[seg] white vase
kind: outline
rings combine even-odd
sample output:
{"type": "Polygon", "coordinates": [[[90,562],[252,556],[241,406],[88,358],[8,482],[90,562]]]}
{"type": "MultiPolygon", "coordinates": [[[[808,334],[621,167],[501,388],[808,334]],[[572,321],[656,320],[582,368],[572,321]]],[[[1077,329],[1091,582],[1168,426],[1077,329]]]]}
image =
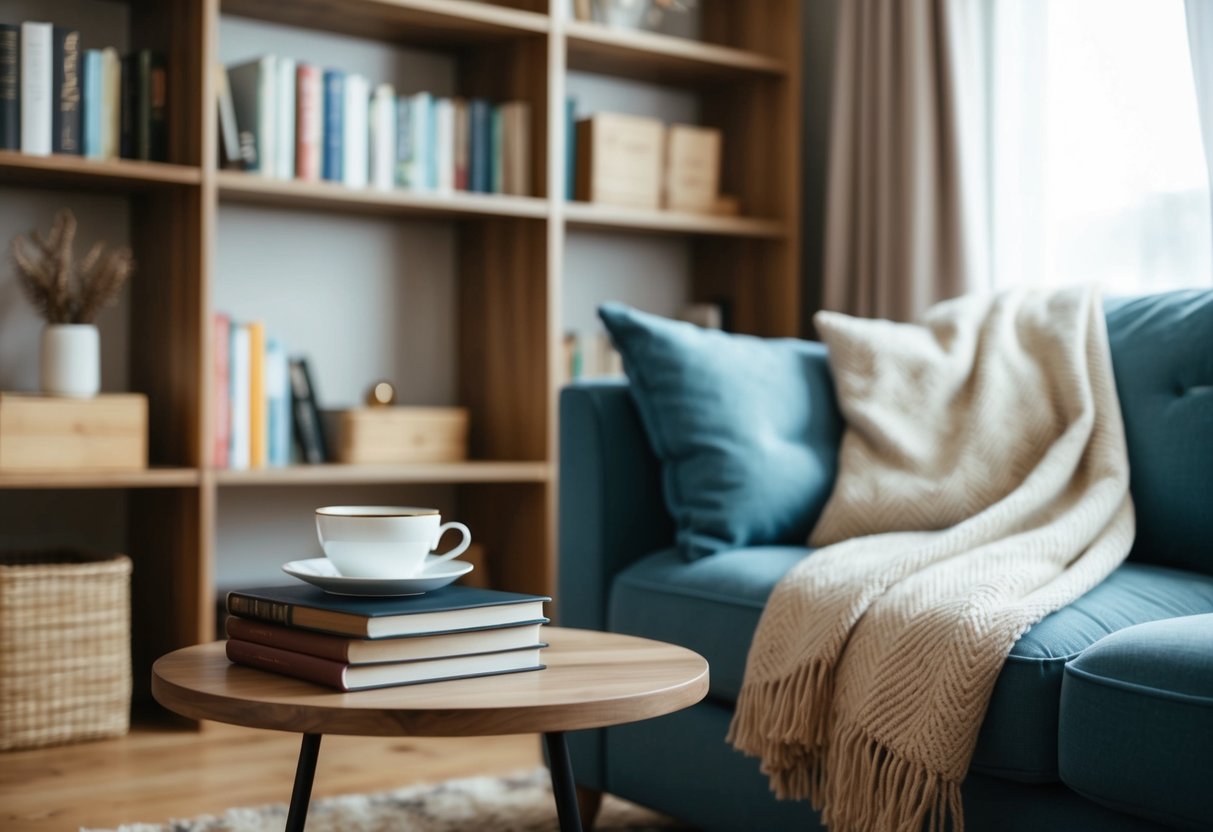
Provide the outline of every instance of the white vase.
{"type": "Polygon", "coordinates": [[[92,397],[100,391],[100,355],[99,332],[93,324],[49,324],[42,330],[40,376],[42,392],[46,395],[70,397],[92,397]]]}

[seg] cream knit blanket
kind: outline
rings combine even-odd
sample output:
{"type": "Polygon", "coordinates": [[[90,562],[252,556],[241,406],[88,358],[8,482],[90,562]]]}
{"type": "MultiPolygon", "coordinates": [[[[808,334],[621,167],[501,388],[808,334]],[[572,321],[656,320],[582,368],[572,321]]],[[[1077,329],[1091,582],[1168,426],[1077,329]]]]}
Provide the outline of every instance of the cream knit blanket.
{"type": "Polygon", "coordinates": [[[1101,305],[1094,289],[1080,288],[1049,294],[1013,294],[951,301],[933,308],[918,326],[819,313],[815,320],[827,345],[846,427],[836,487],[809,542],[821,548],[794,568],[773,591],[754,638],[729,741],[760,760],[777,796],[811,799],[832,832],[964,830],[960,790],[995,681],[1014,642],[1036,622],[1097,585],[1127,556],[1135,532],[1125,441],[1101,305]]]}

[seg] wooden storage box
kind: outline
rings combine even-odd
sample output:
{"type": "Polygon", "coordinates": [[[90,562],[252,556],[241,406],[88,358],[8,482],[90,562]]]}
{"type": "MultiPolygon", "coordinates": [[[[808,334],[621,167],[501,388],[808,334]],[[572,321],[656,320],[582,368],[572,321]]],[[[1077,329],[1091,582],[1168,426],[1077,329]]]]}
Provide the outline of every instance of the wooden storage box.
{"type": "Polygon", "coordinates": [[[664,125],[657,119],[609,113],[600,113],[577,123],[576,194],[579,200],[629,207],[658,209],[661,201],[664,125]]]}
{"type": "Polygon", "coordinates": [[[123,555],[104,555],[73,551],[0,554],[0,750],[30,748],[124,734],[128,731],[132,682],[130,650],[130,592],[131,560],[123,555]]]}
{"type": "Polygon", "coordinates": [[[337,412],[336,417],[337,443],[336,461],[351,464],[374,463],[428,463],[460,461],[467,459],[469,413],[463,408],[389,406],[358,408],[337,412]]]}
{"type": "Polygon", "coordinates": [[[666,132],[665,169],[665,207],[671,210],[701,213],[713,213],[719,196],[722,140],[721,130],[683,125],[671,125],[666,132]]]}
{"type": "Polygon", "coordinates": [[[89,399],[78,399],[4,393],[0,397],[0,473],[51,471],[117,471],[147,468],[147,398],[140,394],[105,394],[89,399]]]}

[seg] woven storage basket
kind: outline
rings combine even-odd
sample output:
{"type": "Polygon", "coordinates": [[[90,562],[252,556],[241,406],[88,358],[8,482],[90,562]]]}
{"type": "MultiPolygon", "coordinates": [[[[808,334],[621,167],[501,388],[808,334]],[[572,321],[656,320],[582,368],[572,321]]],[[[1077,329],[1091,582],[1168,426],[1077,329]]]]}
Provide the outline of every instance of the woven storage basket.
{"type": "Polygon", "coordinates": [[[124,555],[101,555],[75,551],[0,554],[0,750],[37,747],[123,734],[128,731],[131,693],[130,626],[130,559],[124,555]]]}

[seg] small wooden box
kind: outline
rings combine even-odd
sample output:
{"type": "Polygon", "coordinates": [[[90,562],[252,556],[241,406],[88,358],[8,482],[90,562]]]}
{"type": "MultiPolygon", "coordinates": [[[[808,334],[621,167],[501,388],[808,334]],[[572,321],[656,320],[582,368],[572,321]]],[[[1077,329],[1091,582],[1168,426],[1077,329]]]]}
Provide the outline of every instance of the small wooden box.
{"type": "Polygon", "coordinates": [[[658,119],[610,113],[599,113],[577,124],[576,193],[580,200],[620,206],[656,209],[660,207],[662,178],[664,126],[658,119]]]}
{"type": "Polygon", "coordinates": [[[81,471],[121,471],[147,468],[148,440],[148,406],[146,397],[140,394],[107,394],[88,399],[78,399],[4,393],[0,397],[0,472],[81,471]]]}
{"type": "Polygon", "coordinates": [[[463,408],[425,407],[368,407],[341,411],[337,417],[337,462],[354,464],[373,463],[427,463],[461,461],[467,459],[469,413],[463,408]]]}
{"type": "Polygon", "coordinates": [[[718,129],[673,124],[666,130],[665,191],[665,207],[670,210],[704,213],[712,213],[719,196],[722,136],[718,129]]]}

